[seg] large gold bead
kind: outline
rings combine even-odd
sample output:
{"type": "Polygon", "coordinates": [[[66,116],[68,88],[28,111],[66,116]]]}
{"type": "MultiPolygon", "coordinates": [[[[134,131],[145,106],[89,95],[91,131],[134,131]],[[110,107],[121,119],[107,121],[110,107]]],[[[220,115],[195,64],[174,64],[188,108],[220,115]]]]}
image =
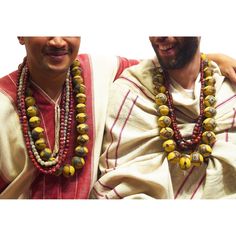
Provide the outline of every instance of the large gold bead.
{"type": "Polygon", "coordinates": [[[164,85],[160,84],[156,84],[155,89],[156,93],[165,93],[166,91],[166,87],[164,85]]]}
{"type": "Polygon", "coordinates": [[[87,134],[88,132],[89,127],[88,126],[87,124],[80,124],[78,125],[77,126],[77,131],[78,133],[84,135],[82,134],[87,134]]]}
{"type": "Polygon", "coordinates": [[[167,157],[168,161],[175,163],[179,162],[179,157],[180,159],[181,155],[178,151],[173,151],[169,153],[167,157]]]}
{"type": "Polygon", "coordinates": [[[75,168],[71,165],[68,164],[64,166],[63,169],[63,174],[65,177],[69,177],[73,176],[75,172],[75,168]]]}
{"type": "Polygon", "coordinates": [[[86,101],[86,95],[82,93],[78,93],[77,95],[76,93],[76,99],[77,103],[85,103],[86,101]]]}
{"type": "Polygon", "coordinates": [[[35,99],[33,97],[29,96],[25,98],[26,107],[34,106],[36,103],[35,99]]]}
{"type": "Polygon", "coordinates": [[[84,146],[80,146],[80,145],[76,147],[75,150],[76,155],[80,157],[84,157],[87,156],[88,152],[88,148],[84,146]]]}
{"type": "Polygon", "coordinates": [[[36,116],[38,113],[38,109],[34,106],[29,106],[27,109],[27,116],[30,117],[36,116]]]}
{"type": "Polygon", "coordinates": [[[84,144],[88,142],[89,140],[89,136],[86,134],[82,134],[84,135],[78,135],[77,140],[78,143],[83,145],[84,144]]]}
{"type": "Polygon", "coordinates": [[[76,169],[80,169],[85,165],[85,161],[84,158],[76,156],[75,155],[72,159],[72,164],[75,168],[76,169]]]}
{"type": "Polygon", "coordinates": [[[184,155],[180,157],[179,162],[179,166],[182,170],[186,170],[190,168],[191,166],[191,162],[190,157],[184,155]]]}
{"type": "Polygon", "coordinates": [[[205,67],[207,68],[204,68],[204,76],[205,78],[209,76],[212,76],[213,74],[213,69],[209,67],[205,67]]]}
{"type": "Polygon", "coordinates": [[[79,123],[84,123],[87,119],[87,117],[86,113],[78,113],[76,116],[76,121],[79,123]]]}
{"type": "Polygon", "coordinates": [[[179,161],[179,165],[182,170],[186,170],[190,168],[191,166],[191,162],[190,157],[184,155],[180,157],[179,161]]]}
{"type": "Polygon", "coordinates": [[[210,95],[215,95],[216,90],[215,87],[214,87],[210,85],[209,85],[205,87],[204,88],[203,92],[205,96],[210,95]]]}
{"type": "Polygon", "coordinates": [[[204,110],[204,114],[207,118],[211,118],[215,116],[216,114],[216,109],[213,107],[206,107],[204,110]]]}
{"type": "Polygon", "coordinates": [[[209,145],[205,144],[201,144],[200,146],[199,144],[199,153],[201,153],[203,157],[207,157],[211,155],[212,151],[212,149],[209,145]]]}
{"type": "Polygon", "coordinates": [[[29,124],[31,128],[34,128],[39,126],[41,121],[41,119],[39,117],[35,116],[31,117],[29,120],[29,124]]]}
{"type": "Polygon", "coordinates": [[[42,149],[46,148],[46,142],[44,138],[41,138],[35,141],[35,146],[37,150],[44,150],[42,149]]]}
{"type": "Polygon", "coordinates": [[[158,105],[162,105],[166,104],[167,100],[167,98],[165,94],[164,93],[160,93],[156,95],[155,100],[156,104],[158,105]]]}
{"type": "Polygon", "coordinates": [[[215,78],[211,76],[209,76],[205,78],[205,84],[207,85],[214,86],[216,82],[215,78]]]}
{"type": "Polygon", "coordinates": [[[172,137],[174,133],[173,129],[172,129],[169,127],[164,127],[166,128],[162,128],[160,131],[160,138],[166,140],[164,139],[168,139],[172,138],[172,137]]]}
{"type": "Polygon", "coordinates": [[[41,160],[48,161],[49,160],[52,154],[52,153],[51,149],[47,148],[43,149],[40,153],[40,157],[43,159],[41,160]]]}
{"type": "Polygon", "coordinates": [[[32,136],[34,140],[41,138],[45,137],[44,136],[44,129],[40,127],[35,127],[32,131],[32,136]]]}
{"type": "Polygon", "coordinates": [[[194,152],[190,154],[190,158],[191,162],[193,165],[198,167],[202,164],[204,160],[203,156],[199,153],[198,152],[194,152]]]}
{"type": "Polygon", "coordinates": [[[74,76],[73,77],[73,83],[74,85],[79,84],[83,84],[84,82],[83,77],[80,75],[76,75],[74,76]]]}
{"type": "Polygon", "coordinates": [[[162,75],[158,73],[153,75],[154,84],[163,84],[164,82],[164,80],[163,75],[162,75]]]}
{"type": "Polygon", "coordinates": [[[216,100],[215,96],[211,95],[208,95],[204,100],[204,105],[207,106],[212,106],[212,107],[216,104],[216,100]]]}
{"type": "Polygon", "coordinates": [[[76,105],[76,109],[77,113],[85,113],[86,109],[86,105],[82,103],[80,103],[76,105]]]}
{"type": "Polygon", "coordinates": [[[166,152],[171,152],[175,150],[176,148],[176,142],[174,140],[170,139],[168,140],[167,140],[163,143],[163,147],[166,152]]]}
{"type": "Polygon", "coordinates": [[[161,116],[158,120],[158,126],[164,128],[170,126],[171,122],[171,121],[170,117],[166,116],[161,116]]]}
{"type": "Polygon", "coordinates": [[[79,68],[80,64],[80,62],[77,58],[76,60],[74,60],[72,64],[72,68],[78,66],[79,68]]]}
{"type": "Polygon", "coordinates": [[[215,119],[211,118],[206,118],[203,122],[203,126],[205,130],[210,131],[214,130],[216,126],[216,124],[215,119]]]}
{"type": "Polygon", "coordinates": [[[83,93],[84,94],[86,90],[86,86],[82,84],[76,84],[74,87],[73,91],[76,93],[83,93]]]}
{"type": "Polygon", "coordinates": [[[216,140],[216,136],[214,132],[210,131],[205,131],[202,135],[202,140],[205,144],[212,145],[214,144],[216,140]]]}
{"type": "Polygon", "coordinates": [[[167,116],[169,114],[169,110],[168,106],[164,105],[160,105],[162,106],[158,106],[157,110],[157,114],[160,116],[167,116]]]}

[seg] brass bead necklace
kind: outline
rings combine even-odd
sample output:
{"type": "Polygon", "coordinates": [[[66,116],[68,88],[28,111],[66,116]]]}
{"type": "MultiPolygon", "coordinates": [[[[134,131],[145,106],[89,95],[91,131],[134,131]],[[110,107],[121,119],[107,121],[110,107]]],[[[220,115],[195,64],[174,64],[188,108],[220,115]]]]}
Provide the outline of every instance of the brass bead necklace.
{"type": "Polygon", "coordinates": [[[213,146],[216,140],[216,136],[214,132],[216,125],[214,117],[216,114],[215,103],[216,105],[215,90],[215,79],[213,76],[213,69],[211,66],[211,61],[206,60],[206,55],[202,54],[201,57],[200,80],[201,84],[200,99],[200,113],[196,121],[192,134],[190,138],[184,138],[181,134],[177,124],[176,116],[172,96],[169,90],[169,86],[170,82],[168,73],[159,66],[154,69],[153,76],[153,80],[155,95],[155,102],[157,107],[159,134],[160,137],[163,141],[163,148],[167,156],[168,161],[178,164],[181,169],[185,170],[193,166],[199,166],[211,156],[213,146]]]}
{"type": "Polygon", "coordinates": [[[81,73],[80,63],[78,60],[74,61],[67,73],[67,77],[65,81],[65,87],[62,94],[59,117],[57,131],[55,137],[58,147],[53,152],[47,145],[45,137],[44,130],[40,125],[41,121],[36,101],[30,88],[29,73],[25,58],[23,62],[19,67],[18,72],[17,95],[17,107],[23,134],[28,154],[34,165],[39,171],[45,174],[50,174],[58,176],[62,174],[66,177],[74,176],[75,170],[81,170],[85,163],[85,159],[88,153],[88,148],[85,146],[89,139],[88,132],[88,126],[86,123],[87,118],[86,109],[86,99],[85,90],[86,90],[81,73]],[[65,163],[69,148],[69,139],[71,136],[73,130],[72,123],[74,108],[76,111],[76,117],[75,117],[77,124],[76,129],[78,134],[77,139],[77,145],[75,149],[75,155],[71,160],[71,164],[65,164],[65,163]]]}

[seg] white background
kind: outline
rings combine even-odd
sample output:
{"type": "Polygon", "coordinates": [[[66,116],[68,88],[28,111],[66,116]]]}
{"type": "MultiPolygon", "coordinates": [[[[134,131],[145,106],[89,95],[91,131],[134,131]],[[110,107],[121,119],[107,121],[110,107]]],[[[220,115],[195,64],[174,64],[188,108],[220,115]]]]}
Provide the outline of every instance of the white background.
{"type": "MultiPolygon", "coordinates": [[[[17,43],[17,36],[68,35],[82,35],[81,53],[87,52],[99,54],[103,53],[119,55],[128,57],[141,58],[149,57],[153,55],[148,39],[148,35],[202,36],[202,52],[222,52],[236,58],[236,39],[235,28],[236,16],[233,1],[229,0],[220,1],[214,0],[209,1],[173,0],[114,0],[68,0],[64,1],[36,0],[9,0],[0,2],[0,76],[16,69],[24,54],[24,48],[17,43]]],[[[235,235],[235,216],[236,205],[235,201],[196,201],[192,203],[186,201],[87,201],[78,201],[23,201],[0,201],[0,218],[2,235],[94,235],[112,236],[121,235],[135,236],[140,235],[213,235],[235,235]]]]}

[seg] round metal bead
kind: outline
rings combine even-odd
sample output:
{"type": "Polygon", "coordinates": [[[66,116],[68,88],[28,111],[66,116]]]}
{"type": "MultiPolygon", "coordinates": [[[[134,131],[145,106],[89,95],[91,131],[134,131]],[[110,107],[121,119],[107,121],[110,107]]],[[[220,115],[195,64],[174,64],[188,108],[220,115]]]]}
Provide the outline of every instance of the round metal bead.
{"type": "Polygon", "coordinates": [[[44,138],[41,138],[35,141],[35,146],[37,150],[44,150],[42,149],[46,148],[46,142],[44,138]]]}
{"type": "Polygon", "coordinates": [[[72,164],[75,168],[76,169],[80,169],[85,165],[85,161],[84,158],[76,156],[75,155],[72,159],[72,164]]]}
{"type": "Polygon", "coordinates": [[[29,119],[29,123],[30,127],[34,128],[39,126],[41,121],[41,119],[39,117],[35,116],[34,116],[29,119]]]}
{"type": "Polygon", "coordinates": [[[164,105],[160,105],[162,106],[158,106],[157,110],[157,114],[160,116],[167,116],[169,114],[169,110],[168,106],[164,105]]]}
{"type": "Polygon", "coordinates": [[[80,124],[78,125],[77,126],[77,132],[80,134],[87,134],[88,132],[89,127],[88,126],[87,124],[80,124]]]}
{"type": "Polygon", "coordinates": [[[215,78],[211,77],[213,76],[209,76],[205,78],[205,83],[208,87],[208,85],[213,86],[214,86],[216,82],[215,78]]]}
{"type": "Polygon", "coordinates": [[[207,157],[211,155],[212,151],[212,149],[209,145],[205,144],[201,144],[200,146],[199,144],[199,151],[203,157],[207,157]]]}
{"type": "Polygon", "coordinates": [[[214,117],[216,114],[216,109],[213,107],[207,107],[204,109],[204,113],[205,117],[210,118],[214,117]]]}
{"type": "Polygon", "coordinates": [[[85,113],[86,109],[86,105],[82,103],[80,103],[76,105],[76,109],[77,113],[85,113]]]}
{"type": "Polygon", "coordinates": [[[76,116],[76,121],[79,123],[84,123],[87,119],[87,117],[86,113],[78,113],[76,116]]]}
{"type": "Polygon", "coordinates": [[[202,135],[202,140],[205,144],[212,145],[214,144],[216,140],[216,136],[214,132],[210,131],[205,131],[202,135]]]}
{"type": "Polygon", "coordinates": [[[205,67],[207,68],[204,68],[204,76],[205,78],[209,76],[212,76],[213,74],[213,69],[209,67],[205,67]]]}
{"type": "Polygon", "coordinates": [[[204,91],[203,91],[205,96],[210,95],[215,95],[216,90],[214,89],[216,88],[210,85],[209,85],[205,87],[204,86],[204,91]]]}
{"type": "Polygon", "coordinates": [[[164,80],[163,75],[162,75],[158,73],[159,74],[154,74],[153,76],[154,84],[158,83],[159,84],[163,84],[164,82],[164,80]]]}
{"type": "Polygon", "coordinates": [[[34,106],[30,106],[28,107],[26,113],[27,111],[27,116],[30,117],[36,116],[38,113],[38,109],[34,106]]]}
{"type": "Polygon", "coordinates": [[[191,162],[193,165],[198,167],[199,166],[203,163],[204,159],[202,155],[201,154],[197,152],[194,152],[190,154],[190,158],[191,162]]]}
{"type": "Polygon", "coordinates": [[[35,127],[32,131],[32,136],[34,140],[41,138],[45,137],[44,136],[44,129],[40,127],[35,127]]]}
{"type": "Polygon", "coordinates": [[[25,101],[26,107],[34,106],[36,102],[34,98],[30,96],[29,96],[25,98],[25,101]]]}
{"type": "Polygon", "coordinates": [[[181,156],[181,158],[179,160],[179,165],[182,170],[186,170],[190,168],[191,166],[191,162],[190,157],[183,155],[185,156],[181,156]]]}
{"type": "Polygon", "coordinates": [[[205,130],[210,131],[214,130],[216,126],[216,123],[214,119],[212,118],[208,118],[203,121],[203,126],[205,130]]]}
{"type": "Polygon", "coordinates": [[[73,91],[76,93],[85,93],[86,89],[85,85],[81,84],[76,84],[74,87],[73,91]]]}
{"type": "Polygon", "coordinates": [[[75,75],[73,78],[73,83],[74,85],[79,84],[81,84],[85,81],[83,81],[83,77],[79,75],[75,75]]]}
{"type": "Polygon", "coordinates": [[[208,95],[204,100],[204,105],[208,107],[209,106],[214,106],[216,104],[216,100],[215,96],[211,95],[208,95]]]}
{"type": "Polygon", "coordinates": [[[159,94],[160,93],[165,93],[166,91],[166,87],[163,85],[159,85],[161,86],[156,86],[156,88],[159,94]]]}
{"type": "Polygon", "coordinates": [[[88,142],[89,138],[90,137],[86,134],[82,135],[78,135],[77,140],[78,143],[80,144],[84,144],[88,142]]]}
{"type": "Polygon", "coordinates": [[[88,152],[88,148],[84,146],[80,146],[80,145],[76,147],[75,150],[76,155],[80,157],[84,157],[87,156],[88,152]]]}
{"type": "Polygon", "coordinates": [[[156,104],[158,105],[162,105],[166,104],[167,100],[167,98],[165,94],[164,93],[160,93],[156,95],[155,100],[156,104]]]}
{"type": "Polygon", "coordinates": [[[52,153],[51,149],[47,148],[43,149],[40,153],[40,157],[43,159],[41,160],[48,161],[49,160],[52,154],[52,153]]]}
{"type": "Polygon", "coordinates": [[[65,177],[69,177],[73,176],[75,172],[75,168],[71,165],[68,164],[64,166],[63,169],[63,174],[65,177]]]}
{"type": "Polygon", "coordinates": [[[170,139],[171,140],[167,140],[163,143],[163,147],[166,152],[171,152],[175,150],[176,148],[176,142],[174,140],[170,139]]]}
{"type": "Polygon", "coordinates": [[[158,120],[158,126],[164,128],[170,126],[171,122],[171,121],[170,117],[166,116],[161,116],[158,120]]]}
{"type": "Polygon", "coordinates": [[[181,155],[178,151],[173,151],[169,153],[167,157],[168,161],[175,163],[179,162],[179,157],[180,159],[181,155]]]}
{"type": "Polygon", "coordinates": [[[82,93],[78,93],[76,96],[76,99],[77,103],[85,103],[86,101],[86,95],[82,93]]]}
{"type": "Polygon", "coordinates": [[[162,128],[160,131],[160,138],[165,140],[168,139],[172,138],[172,137],[174,133],[173,129],[172,129],[169,127],[164,127],[166,128],[162,128]]]}

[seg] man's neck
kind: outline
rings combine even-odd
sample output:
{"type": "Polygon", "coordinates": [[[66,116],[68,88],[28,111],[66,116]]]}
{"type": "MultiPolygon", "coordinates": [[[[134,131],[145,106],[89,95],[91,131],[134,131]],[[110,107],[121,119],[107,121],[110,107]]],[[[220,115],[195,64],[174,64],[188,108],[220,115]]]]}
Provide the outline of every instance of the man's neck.
{"type": "Polygon", "coordinates": [[[187,89],[192,89],[194,88],[195,80],[197,79],[200,69],[200,52],[197,52],[192,60],[186,65],[183,68],[174,70],[168,70],[169,76],[173,79],[184,88],[187,89]]]}
{"type": "Polygon", "coordinates": [[[61,94],[62,88],[66,79],[67,74],[66,73],[58,75],[53,75],[50,73],[41,75],[37,74],[31,72],[31,79],[53,100],[55,101],[57,100],[59,95],[61,94]]]}

